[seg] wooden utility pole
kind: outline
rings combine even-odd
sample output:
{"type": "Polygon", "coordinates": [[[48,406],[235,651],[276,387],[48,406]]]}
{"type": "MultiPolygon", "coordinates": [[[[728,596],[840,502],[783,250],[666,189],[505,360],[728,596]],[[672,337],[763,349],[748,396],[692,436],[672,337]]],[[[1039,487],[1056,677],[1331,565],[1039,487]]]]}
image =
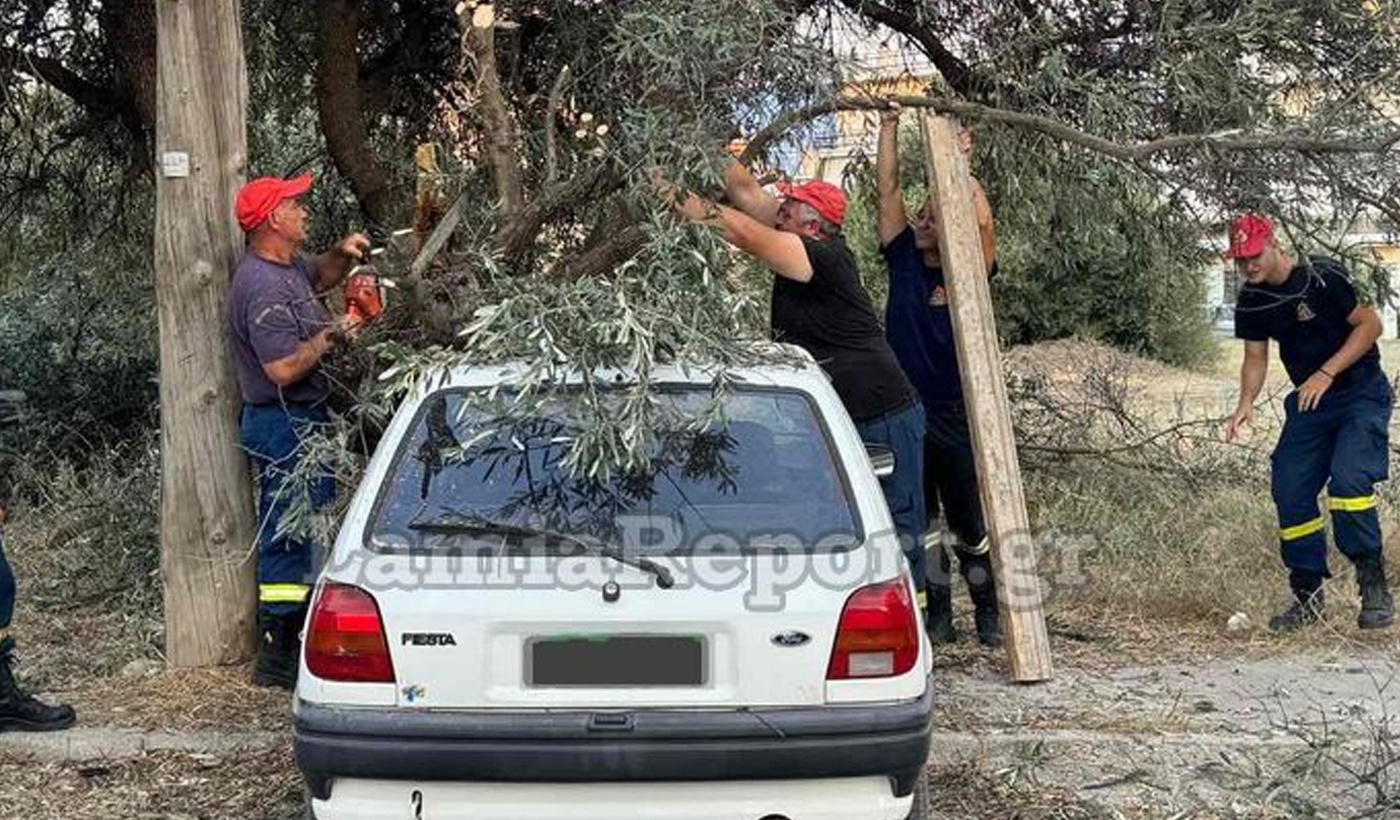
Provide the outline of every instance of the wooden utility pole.
{"type": "Polygon", "coordinates": [[[156,129],[157,199],[154,250],[160,342],[161,457],[161,540],[167,659],[174,666],[205,666],[244,660],[253,648],[252,616],[256,605],[253,557],[256,532],[246,460],[238,444],[238,391],[228,339],[226,304],[231,269],[242,251],[243,239],[232,210],[244,178],[246,159],[245,118],[247,91],[238,0],[157,0],[157,116],[156,129]]]}
{"type": "Polygon", "coordinates": [[[947,119],[920,112],[929,179],[929,191],[937,206],[941,253],[971,434],[976,456],[981,501],[989,537],[1011,676],[1017,682],[1044,681],[1053,674],[1042,604],[1035,547],[1027,515],[996,331],[966,161],[957,145],[954,126],[947,119]]]}

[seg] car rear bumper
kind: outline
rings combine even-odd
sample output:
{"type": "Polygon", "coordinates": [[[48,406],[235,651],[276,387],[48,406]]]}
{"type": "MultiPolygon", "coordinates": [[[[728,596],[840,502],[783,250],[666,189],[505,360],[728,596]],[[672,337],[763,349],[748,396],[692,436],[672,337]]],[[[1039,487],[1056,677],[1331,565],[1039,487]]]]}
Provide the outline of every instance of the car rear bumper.
{"type": "Polygon", "coordinates": [[[294,742],[296,759],[314,798],[327,800],[336,779],[473,782],[559,783],[661,781],[785,780],[885,776],[892,779],[894,797],[908,796],[927,756],[932,725],[931,687],[918,700],[871,705],[711,711],[641,710],[630,712],[444,712],[404,709],[327,707],[296,700],[294,742]]]}
{"type": "Polygon", "coordinates": [[[795,817],[804,820],[903,820],[910,814],[911,797],[894,798],[887,777],[833,779],[706,782],[554,783],[431,783],[391,780],[338,780],[331,800],[312,802],[315,820],[379,820],[420,816],[437,820],[556,820],[565,815],[571,820],[674,820],[749,820],[772,817],[795,817]]]}

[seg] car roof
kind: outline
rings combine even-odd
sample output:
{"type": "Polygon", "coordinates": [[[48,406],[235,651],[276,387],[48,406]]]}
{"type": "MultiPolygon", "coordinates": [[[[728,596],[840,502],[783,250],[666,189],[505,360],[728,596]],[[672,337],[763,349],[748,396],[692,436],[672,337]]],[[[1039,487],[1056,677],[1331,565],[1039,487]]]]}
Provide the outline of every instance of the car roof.
{"type": "MultiPolygon", "coordinates": [[[[825,375],[809,353],[796,345],[767,342],[753,345],[746,351],[755,355],[753,363],[727,367],[717,364],[669,364],[653,367],[647,377],[651,383],[709,385],[720,372],[734,382],[796,387],[809,386],[812,378],[825,380],[825,375]]],[[[548,381],[583,382],[584,372],[566,364],[551,367],[548,363],[516,361],[448,368],[425,377],[431,392],[445,388],[507,386],[526,380],[537,380],[543,375],[548,381]]],[[[624,367],[596,369],[590,373],[595,380],[625,385],[636,382],[636,371],[624,367]]]]}

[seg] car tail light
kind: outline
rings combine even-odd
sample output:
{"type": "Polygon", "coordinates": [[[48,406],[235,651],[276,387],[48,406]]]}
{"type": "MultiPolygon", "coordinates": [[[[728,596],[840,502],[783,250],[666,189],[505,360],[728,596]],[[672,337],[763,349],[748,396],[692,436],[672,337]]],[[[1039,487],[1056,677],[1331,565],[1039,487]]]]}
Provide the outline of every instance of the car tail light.
{"type": "Polygon", "coordinates": [[[395,681],[384,628],[377,604],[368,592],[353,586],[331,583],[322,588],[310,615],[305,647],[307,669],[317,677],[328,681],[390,683],[395,681]]]}
{"type": "Polygon", "coordinates": [[[839,680],[890,677],[900,675],[912,669],[918,657],[919,645],[918,621],[906,578],[902,576],[894,580],[861,588],[850,596],[843,609],[827,674],[827,680],[839,680]]]}

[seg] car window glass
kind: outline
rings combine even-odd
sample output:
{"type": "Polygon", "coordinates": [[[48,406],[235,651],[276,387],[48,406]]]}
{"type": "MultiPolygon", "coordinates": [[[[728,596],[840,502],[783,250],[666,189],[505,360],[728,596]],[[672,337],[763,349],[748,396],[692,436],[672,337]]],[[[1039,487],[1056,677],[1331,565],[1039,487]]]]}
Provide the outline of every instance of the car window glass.
{"type": "Polygon", "coordinates": [[[416,550],[461,549],[483,541],[480,525],[550,531],[587,536],[645,553],[711,554],[783,547],[845,549],[859,539],[848,491],[810,399],[798,392],[768,389],[737,389],[724,400],[724,420],[698,429],[694,421],[713,398],[707,388],[662,391],[657,395],[659,431],[645,467],[600,479],[572,475],[565,463],[570,443],[584,428],[566,400],[551,400],[527,416],[511,410],[507,396],[494,409],[460,390],[441,391],[425,401],[401,445],[375,507],[368,539],[371,548],[416,550]]]}

